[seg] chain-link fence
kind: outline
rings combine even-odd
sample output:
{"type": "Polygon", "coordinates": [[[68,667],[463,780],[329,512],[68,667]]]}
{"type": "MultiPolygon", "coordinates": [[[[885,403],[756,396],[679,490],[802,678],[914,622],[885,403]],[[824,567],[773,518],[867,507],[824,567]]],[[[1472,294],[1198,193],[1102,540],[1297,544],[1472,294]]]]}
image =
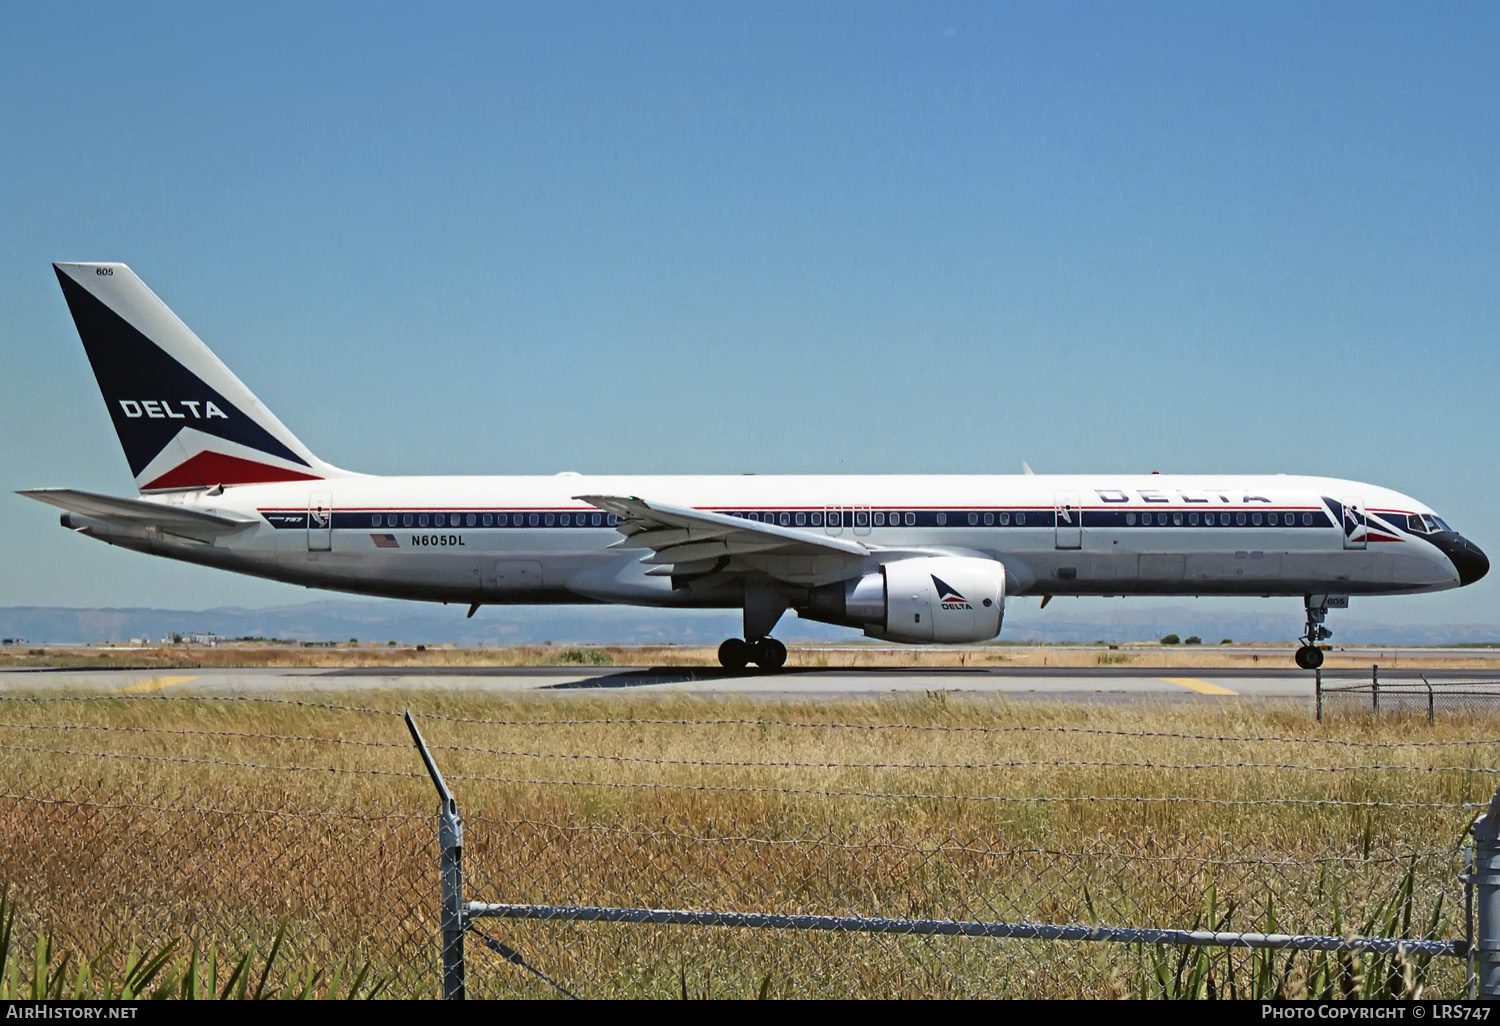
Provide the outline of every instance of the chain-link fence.
{"type": "Polygon", "coordinates": [[[1316,717],[1321,722],[1329,717],[1348,716],[1394,716],[1427,720],[1428,725],[1435,723],[1438,717],[1492,716],[1500,712],[1500,678],[1463,680],[1431,679],[1420,673],[1393,673],[1374,666],[1368,679],[1348,683],[1325,681],[1318,675],[1315,696],[1316,717]]]}
{"type": "Polygon", "coordinates": [[[1497,734],[1480,720],[1414,735],[1396,718],[1315,726],[1293,708],[1250,704],[1094,709],[923,696],[911,701],[769,702],[659,698],[465,698],[426,693],[416,717],[458,806],[443,845],[432,786],[396,710],[369,704],[245,698],[92,697],[0,701],[0,743],[9,767],[0,790],[0,872],[31,936],[46,930],[83,955],[173,941],[233,952],[285,931],[280,974],[337,964],[368,965],[389,996],[437,996],[444,992],[444,926],[450,966],[462,937],[467,994],[480,997],[1163,996],[1462,996],[1469,986],[1470,895],[1464,887],[1467,829],[1495,791],[1497,734]]]}

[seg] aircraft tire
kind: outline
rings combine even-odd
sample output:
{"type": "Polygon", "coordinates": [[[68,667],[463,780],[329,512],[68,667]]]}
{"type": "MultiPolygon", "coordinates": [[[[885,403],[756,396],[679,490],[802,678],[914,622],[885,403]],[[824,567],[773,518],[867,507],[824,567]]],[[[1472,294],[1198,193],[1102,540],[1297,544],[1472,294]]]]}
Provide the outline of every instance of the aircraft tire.
{"type": "Polygon", "coordinates": [[[746,642],[737,638],[731,638],[724,641],[720,646],[718,652],[719,661],[724,668],[733,671],[743,671],[752,657],[752,647],[746,642]]]}
{"type": "Polygon", "coordinates": [[[758,666],[766,670],[776,670],[784,666],[787,656],[787,650],[782,643],[772,638],[763,638],[751,645],[751,657],[758,666]]]}
{"type": "Polygon", "coordinates": [[[1303,669],[1316,669],[1322,665],[1324,657],[1322,650],[1310,645],[1304,645],[1297,650],[1295,660],[1298,666],[1303,669]]]}

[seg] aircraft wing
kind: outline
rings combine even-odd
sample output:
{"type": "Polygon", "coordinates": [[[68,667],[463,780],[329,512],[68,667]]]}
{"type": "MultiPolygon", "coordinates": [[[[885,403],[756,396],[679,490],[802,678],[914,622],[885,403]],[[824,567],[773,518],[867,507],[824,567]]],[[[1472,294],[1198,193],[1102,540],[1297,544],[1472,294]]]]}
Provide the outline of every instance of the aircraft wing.
{"type": "Polygon", "coordinates": [[[255,519],[238,515],[122,498],[70,489],[34,489],[17,492],[22,495],[94,519],[138,528],[157,527],[171,532],[188,531],[199,534],[237,531],[258,523],[255,519]]]}
{"type": "Polygon", "coordinates": [[[650,573],[659,576],[732,570],[761,570],[781,579],[799,578],[813,572],[813,564],[843,564],[869,556],[872,549],[857,541],[825,535],[819,532],[749,520],[718,513],[651,502],[638,497],[587,495],[574,497],[620,517],[617,529],[626,537],[612,547],[652,550],[641,562],[660,566],[650,573]]]}

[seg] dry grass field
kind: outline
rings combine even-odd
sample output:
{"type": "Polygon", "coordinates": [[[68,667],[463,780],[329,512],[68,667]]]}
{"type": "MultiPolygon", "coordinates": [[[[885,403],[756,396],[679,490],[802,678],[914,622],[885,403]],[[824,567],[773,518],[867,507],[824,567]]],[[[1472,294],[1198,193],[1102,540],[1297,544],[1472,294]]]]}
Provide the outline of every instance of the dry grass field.
{"type": "MultiPolygon", "coordinates": [[[[1246,702],[1113,706],[1022,704],[943,693],[828,703],[663,696],[500,696],[426,689],[412,696],[369,691],[315,700],[58,694],[0,699],[4,776],[0,805],[0,867],[32,930],[49,929],[81,950],[182,937],[224,946],[267,937],[283,922],[300,957],[367,960],[392,980],[391,995],[432,995],[436,986],[437,875],[433,793],[398,715],[408,701],[464,809],[469,897],[476,900],[1055,923],[1379,933],[1462,935],[1459,849],[1469,821],[1498,783],[1500,721],[1472,714],[1438,721],[1350,716],[1318,727],[1302,707],[1246,702]]],[[[641,996],[1129,996],[1157,991],[1152,949],[1111,945],[794,933],[706,928],[489,922],[479,926],[579,994],[641,996]]],[[[549,995],[547,986],[470,940],[470,983],[476,995],[549,995]]],[[[1315,992],[1328,975],[1311,956],[1286,956],[1276,967],[1284,994],[1315,992]]],[[[1463,964],[1446,958],[1392,986],[1452,994],[1462,989],[1463,964]]],[[[1219,993],[1265,969],[1249,954],[1212,952],[1219,993]]],[[[1402,980],[1403,968],[1351,959],[1340,987],[1402,980]]]]}

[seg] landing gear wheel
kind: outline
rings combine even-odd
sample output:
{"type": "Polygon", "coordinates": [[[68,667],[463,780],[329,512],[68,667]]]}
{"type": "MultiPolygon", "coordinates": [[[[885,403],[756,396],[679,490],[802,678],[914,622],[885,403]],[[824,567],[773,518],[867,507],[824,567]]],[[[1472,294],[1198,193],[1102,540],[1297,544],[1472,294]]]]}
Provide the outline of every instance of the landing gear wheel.
{"type": "Polygon", "coordinates": [[[731,638],[724,641],[719,648],[718,657],[722,667],[732,671],[740,671],[744,670],[752,655],[751,646],[746,642],[737,638],[731,638]]]}
{"type": "Polygon", "coordinates": [[[751,644],[751,659],[761,668],[767,670],[778,670],[786,663],[787,651],[783,644],[772,638],[763,638],[751,644]]]}
{"type": "Polygon", "coordinates": [[[1347,608],[1348,598],[1323,595],[1309,595],[1304,599],[1307,619],[1304,635],[1300,639],[1303,643],[1295,655],[1295,663],[1302,669],[1316,669],[1323,664],[1323,651],[1317,647],[1318,642],[1332,638],[1332,632],[1324,624],[1328,609],[1337,602],[1336,608],[1347,608]]]}
{"type": "Polygon", "coordinates": [[[1316,669],[1322,665],[1324,657],[1323,650],[1310,645],[1305,645],[1296,650],[1295,661],[1300,668],[1309,670],[1316,669]]]}

